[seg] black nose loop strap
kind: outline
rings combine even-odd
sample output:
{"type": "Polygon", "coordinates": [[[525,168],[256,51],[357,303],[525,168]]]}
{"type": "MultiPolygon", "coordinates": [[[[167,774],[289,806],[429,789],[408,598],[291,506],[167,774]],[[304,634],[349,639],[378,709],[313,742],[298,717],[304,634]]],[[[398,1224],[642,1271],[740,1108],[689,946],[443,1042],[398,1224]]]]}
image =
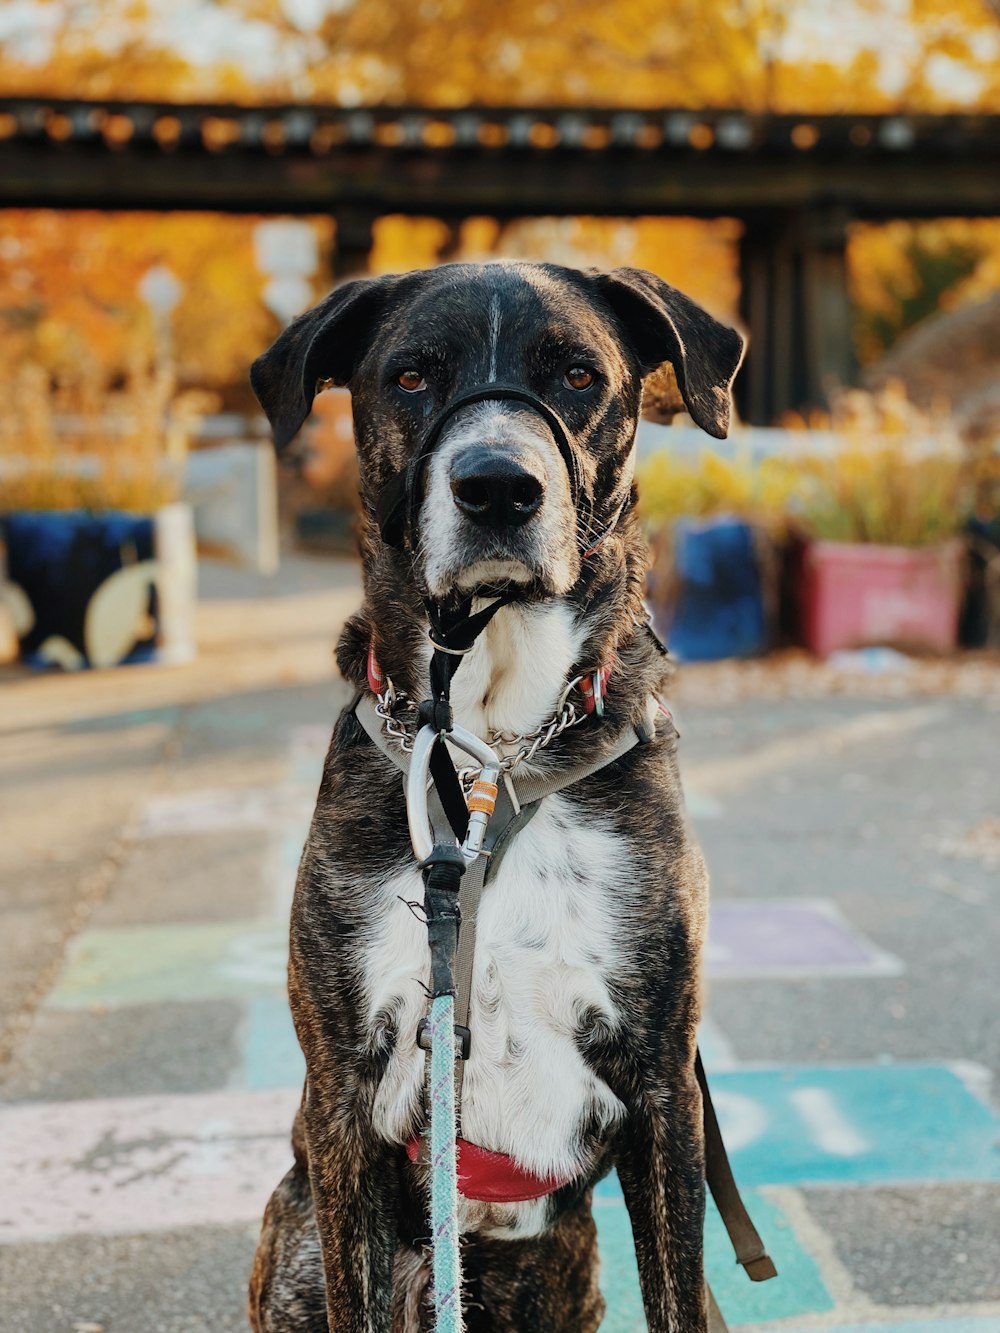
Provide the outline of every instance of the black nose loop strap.
{"type": "Polygon", "coordinates": [[[391,546],[402,546],[409,531],[414,532],[419,507],[422,475],[447,423],[455,413],[469,405],[486,401],[502,401],[521,402],[533,409],[545,422],[566,465],[573,501],[577,504],[583,488],[581,471],[565,425],[556,412],[540,397],[519,385],[492,382],[460,394],[448,402],[433,420],[418,450],[409,464],[386,483],[379,495],[376,507],[376,516],[383,539],[391,546]]]}

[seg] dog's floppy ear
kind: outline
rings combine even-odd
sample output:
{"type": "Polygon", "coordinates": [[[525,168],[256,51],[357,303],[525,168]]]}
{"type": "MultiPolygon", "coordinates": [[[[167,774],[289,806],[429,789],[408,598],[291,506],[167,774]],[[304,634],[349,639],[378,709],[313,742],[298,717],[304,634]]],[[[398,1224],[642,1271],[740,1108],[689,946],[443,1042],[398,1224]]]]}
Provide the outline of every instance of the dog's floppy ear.
{"type": "Polygon", "coordinates": [[[392,285],[392,279],[373,278],[350,281],[332,292],[314,308],[295,319],[251,366],[250,383],[272,426],[275,445],[279,453],[289,444],[309,415],[319,382],[327,380],[339,385],[347,384],[366,346],[372,326],[392,285]]]}
{"type": "Polygon", "coordinates": [[[743,358],[744,342],[739,332],[719,322],[679,290],[647,271],[625,267],[595,275],[598,287],[619,318],[644,376],[667,360],[671,363],[687,410],[698,426],[717,439],[727,437],[731,407],[730,386],[743,358]]]}

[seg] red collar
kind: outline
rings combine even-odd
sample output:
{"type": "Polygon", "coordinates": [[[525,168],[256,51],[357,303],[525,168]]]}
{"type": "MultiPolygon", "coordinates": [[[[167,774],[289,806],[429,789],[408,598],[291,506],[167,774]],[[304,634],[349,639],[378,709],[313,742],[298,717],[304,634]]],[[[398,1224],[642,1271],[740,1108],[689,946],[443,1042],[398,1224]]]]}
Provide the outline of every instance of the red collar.
{"type": "MultiPolygon", "coordinates": [[[[578,682],[577,687],[582,698],[583,713],[603,715],[603,703],[609,679],[614,669],[613,662],[598,668],[595,672],[583,675],[578,682]]],[[[386,687],[386,677],[379,664],[375,654],[374,641],[370,640],[367,658],[367,680],[370,691],[377,696],[381,695],[386,687]]]]}
{"type": "MultiPolygon", "coordinates": [[[[490,1203],[524,1202],[541,1198],[571,1182],[572,1176],[539,1176],[519,1166],[511,1156],[485,1149],[459,1137],[457,1142],[458,1191],[467,1199],[490,1203]]],[[[421,1139],[416,1135],[406,1145],[407,1157],[415,1164],[419,1159],[421,1139]]]]}

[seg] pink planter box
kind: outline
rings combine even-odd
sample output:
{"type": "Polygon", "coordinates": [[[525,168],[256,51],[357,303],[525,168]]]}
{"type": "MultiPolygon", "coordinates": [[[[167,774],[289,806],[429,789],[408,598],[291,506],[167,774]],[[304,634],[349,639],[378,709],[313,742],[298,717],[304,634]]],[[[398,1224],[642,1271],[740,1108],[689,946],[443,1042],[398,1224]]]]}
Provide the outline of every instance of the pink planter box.
{"type": "Polygon", "coordinates": [[[820,541],[808,544],[804,556],[802,591],[805,645],[821,657],[840,649],[882,644],[947,652],[955,648],[964,572],[964,547],[957,540],[926,549],[820,541]]]}

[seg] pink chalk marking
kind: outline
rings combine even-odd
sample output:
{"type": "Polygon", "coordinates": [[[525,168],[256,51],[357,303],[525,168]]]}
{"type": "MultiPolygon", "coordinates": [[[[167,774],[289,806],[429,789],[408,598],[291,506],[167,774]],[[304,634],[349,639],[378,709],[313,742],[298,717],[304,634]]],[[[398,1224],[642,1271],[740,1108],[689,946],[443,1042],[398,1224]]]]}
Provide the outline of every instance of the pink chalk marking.
{"type": "Polygon", "coordinates": [[[0,1244],[79,1234],[115,1234],[177,1229],[195,1225],[239,1223],[258,1219],[271,1192],[291,1163],[289,1136],[300,1093],[296,1090],[267,1090],[20,1105],[0,1109],[0,1244]]]}
{"type": "Polygon", "coordinates": [[[209,789],[158,796],[146,801],[137,829],[141,837],[183,836],[188,834],[248,830],[281,831],[289,827],[308,826],[314,802],[314,794],[310,788],[308,793],[295,790],[288,784],[272,786],[223,789],[209,789]]]}

